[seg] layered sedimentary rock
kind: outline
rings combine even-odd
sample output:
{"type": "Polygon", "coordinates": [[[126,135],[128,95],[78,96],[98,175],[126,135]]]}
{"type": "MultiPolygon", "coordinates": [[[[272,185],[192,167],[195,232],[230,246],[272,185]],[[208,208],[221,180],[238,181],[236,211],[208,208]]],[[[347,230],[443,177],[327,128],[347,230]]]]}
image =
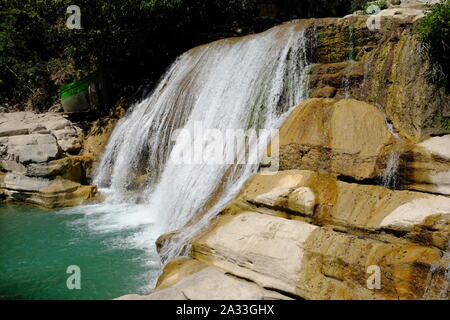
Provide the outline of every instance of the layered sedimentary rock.
{"type": "Polygon", "coordinates": [[[402,156],[405,164],[404,171],[404,183],[408,189],[416,190],[446,195],[450,195],[450,135],[446,135],[441,137],[432,137],[414,146],[410,150],[406,150],[402,156]]]}
{"type": "Polygon", "coordinates": [[[280,170],[303,169],[324,172],[357,180],[371,180],[373,184],[381,180],[388,165],[389,158],[393,152],[397,153],[399,160],[397,172],[399,187],[406,189],[449,195],[450,173],[450,135],[430,138],[420,143],[413,144],[394,136],[388,129],[388,124],[382,111],[378,108],[368,103],[351,99],[320,99],[316,98],[305,101],[294,110],[280,129],[279,135],[280,151],[280,170]]]}
{"type": "Polygon", "coordinates": [[[304,169],[329,172],[338,175],[350,176],[359,179],[365,179],[378,177],[383,169],[387,152],[393,144],[393,138],[387,128],[385,119],[381,111],[370,104],[351,99],[338,101],[333,99],[312,99],[305,102],[294,110],[281,128],[279,133],[280,145],[280,170],[295,169],[304,169]]]}
{"type": "MultiPolygon", "coordinates": [[[[184,294],[194,288],[203,290],[202,297],[219,298],[230,297],[225,286],[200,287],[194,279],[216,279],[188,266],[201,266],[225,274],[228,278],[246,280],[246,284],[283,295],[279,299],[291,298],[312,299],[448,299],[450,222],[450,198],[442,195],[447,194],[448,181],[445,177],[448,171],[449,136],[435,137],[418,144],[399,143],[389,130],[383,113],[373,105],[352,99],[309,99],[296,108],[281,127],[279,133],[281,171],[274,175],[257,174],[250,179],[233,202],[229,204],[212,223],[209,229],[192,241],[192,259],[178,263],[169,264],[161,277],[155,292],[147,296],[126,296],[127,299],[175,299],[181,296],[185,299],[197,299],[199,296],[184,294]],[[392,190],[376,184],[385,170],[388,156],[396,148],[401,162],[398,172],[403,190],[392,190]],[[370,281],[373,272],[379,272],[379,287],[370,281]]],[[[242,296],[249,299],[257,298],[254,289],[242,296]]]]}
{"type": "Polygon", "coordinates": [[[53,208],[58,207],[78,205],[93,197],[97,191],[95,186],[87,185],[85,172],[92,162],[92,158],[88,156],[77,156],[83,144],[83,131],[66,118],[59,114],[37,114],[30,112],[0,113],[0,185],[1,193],[5,199],[31,203],[53,208]]]}
{"type": "Polygon", "coordinates": [[[82,148],[80,154],[85,157],[92,159],[91,165],[87,167],[85,172],[86,178],[92,180],[94,173],[94,169],[99,161],[103,151],[108,142],[108,140],[117,121],[117,117],[122,117],[125,111],[121,108],[117,108],[115,116],[98,119],[91,124],[89,129],[83,141],[82,148]],[[119,112],[119,115],[116,113],[119,112]],[[119,111],[122,110],[123,112],[119,111]]]}
{"type": "MultiPolygon", "coordinates": [[[[190,259],[176,260],[167,265],[154,292],[146,296],[125,296],[126,299],[214,299],[229,298],[233,280],[238,280],[243,289],[236,299],[287,298],[312,299],[449,299],[450,254],[449,131],[444,124],[450,115],[448,92],[429,81],[430,63],[413,32],[413,25],[424,13],[423,3],[396,1],[397,6],[380,12],[379,27],[371,30],[367,24],[369,17],[352,15],[343,19],[313,19],[300,22],[314,41],[309,81],[311,99],[304,102],[292,112],[280,129],[280,172],[274,175],[256,174],[244,187],[234,200],[212,221],[210,226],[191,240],[192,250],[190,259]],[[399,181],[396,190],[380,186],[383,177],[390,169],[399,181]],[[393,155],[398,157],[397,166],[389,167],[393,155]],[[282,296],[274,297],[268,293],[276,292],[282,296]]],[[[173,233],[161,237],[169,240],[173,233]]]]}
{"type": "Polygon", "coordinates": [[[423,47],[416,37],[414,31],[414,23],[424,15],[424,5],[419,8],[396,8],[380,11],[376,28],[370,30],[367,25],[369,16],[352,15],[341,19],[312,19],[308,28],[315,38],[316,43],[313,55],[315,64],[311,66],[310,85],[312,98],[353,98],[379,106],[400,136],[412,143],[419,143],[431,134],[436,135],[450,133],[445,124],[450,116],[450,98],[445,89],[433,83],[429,77],[432,67],[423,47]]]}
{"type": "MultiPolygon", "coordinates": [[[[144,299],[174,298],[180,297],[196,299],[196,295],[183,295],[195,288],[202,288],[202,298],[226,298],[230,293],[225,285],[202,287],[194,279],[201,277],[203,283],[212,283],[217,277],[201,271],[206,268],[213,269],[232,278],[246,281],[242,287],[256,285],[261,290],[281,293],[283,298],[326,299],[447,299],[449,257],[445,255],[450,233],[450,198],[408,191],[395,191],[377,186],[367,186],[343,182],[330,175],[310,171],[294,170],[281,172],[275,175],[256,175],[247,184],[236,199],[213,222],[209,229],[193,241],[192,260],[169,264],[160,280],[156,291],[148,296],[138,297],[144,299]],[[380,271],[380,287],[371,282],[373,270],[380,271]]],[[[246,292],[245,298],[262,298],[252,293],[246,292]]]]}
{"type": "Polygon", "coordinates": [[[165,276],[159,280],[159,290],[155,293],[148,296],[132,295],[121,296],[118,300],[212,300],[216,299],[239,300],[289,300],[291,298],[272,290],[268,290],[261,287],[256,284],[232,275],[221,269],[200,262],[192,259],[178,259],[171,262],[166,268],[165,276]]]}

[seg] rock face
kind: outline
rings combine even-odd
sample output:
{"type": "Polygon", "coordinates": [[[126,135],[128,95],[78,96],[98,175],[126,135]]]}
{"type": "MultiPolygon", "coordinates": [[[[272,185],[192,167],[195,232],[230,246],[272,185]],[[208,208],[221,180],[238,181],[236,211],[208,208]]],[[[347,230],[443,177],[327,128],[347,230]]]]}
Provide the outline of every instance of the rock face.
{"type": "Polygon", "coordinates": [[[100,158],[102,153],[108,142],[109,138],[118,119],[123,116],[125,112],[123,108],[118,107],[115,111],[115,114],[111,117],[99,119],[92,123],[89,130],[86,135],[83,141],[82,148],[80,154],[93,160],[92,164],[86,168],[86,172],[85,173],[87,178],[92,179],[93,177],[93,169],[96,166],[97,162],[100,158]]]}
{"type": "MultiPolygon", "coordinates": [[[[309,81],[311,99],[304,102],[292,111],[279,131],[280,171],[273,175],[257,174],[250,179],[233,201],[221,211],[211,224],[191,241],[192,249],[190,258],[172,261],[166,266],[154,292],[146,296],[128,295],[122,299],[288,299],[449,299],[450,239],[450,132],[443,124],[450,115],[449,95],[426,78],[430,65],[412,31],[413,23],[423,16],[425,1],[392,1],[392,7],[379,13],[380,29],[370,30],[367,25],[368,17],[352,15],[343,19],[311,19],[300,23],[315,37],[309,81]],[[392,174],[399,180],[396,189],[380,186],[386,174],[392,174]]],[[[161,236],[161,242],[170,240],[173,233],[161,236]]]]}
{"type": "Polygon", "coordinates": [[[446,195],[450,195],[450,135],[430,138],[414,146],[410,150],[406,150],[402,156],[405,164],[404,173],[404,181],[406,188],[410,189],[446,195]]]}
{"type": "Polygon", "coordinates": [[[399,157],[398,169],[396,173],[400,188],[446,195],[450,195],[450,135],[430,138],[421,143],[413,144],[395,137],[388,129],[383,113],[373,105],[352,99],[316,99],[306,100],[292,112],[280,129],[279,133],[280,153],[280,170],[300,169],[324,172],[357,180],[371,180],[373,184],[381,180],[387,169],[389,158],[394,151],[399,157]]]}
{"type": "Polygon", "coordinates": [[[0,190],[6,200],[22,201],[52,208],[58,207],[78,205],[93,197],[97,191],[95,186],[86,185],[86,170],[92,161],[90,157],[77,155],[81,149],[83,138],[83,131],[59,114],[35,114],[31,112],[0,113],[0,190]]]}
{"type": "Polygon", "coordinates": [[[279,133],[280,145],[280,170],[295,169],[295,168],[329,172],[338,175],[350,176],[359,179],[377,178],[382,170],[383,158],[393,143],[393,139],[386,126],[386,122],[381,111],[372,105],[351,99],[338,101],[333,99],[312,99],[305,102],[294,110],[281,128],[279,133]]]}
{"type": "Polygon", "coordinates": [[[311,299],[447,299],[449,257],[443,254],[450,238],[450,198],[408,191],[395,191],[377,186],[367,186],[343,182],[330,175],[311,171],[293,170],[280,172],[274,176],[256,174],[246,185],[235,200],[215,220],[209,229],[193,241],[192,259],[171,262],[166,268],[158,283],[156,291],[148,296],[124,296],[128,299],[206,299],[232,299],[269,297],[280,299],[289,297],[311,299]],[[380,287],[372,276],[374,272],[379,272],[380,287]],[[246,280],[239,285],[240,291],[233,287],[232,282],[246,280]],[[282,296],[267,295],[275,291],[282,296]]]}
{"type": "Polygon", "coordinates": [[[317,38],[313,56],[314,65],[310,68],[310,98],[352,98],[379,106],[393,126],[395,131],[404,139],[412,143],[420,142],[429,136],[450,133],[448,128],[444,125],[450,116],[450,99],[445,89],[437,86],[428,80],[431,67],[430,62],[423,53],[424,51],[414,35],[413,28],[414,22],[422,17],[425,9],[423,3],[419,8],[411,7],[402,1],[402,7],[383,10],[379,14],[379,28],[370,31],[367,26],[368,16],[352,16],[341,19],[312,19],[308,28],[317,38]]]}
{"type": "Polygon", "coordinates": [[[122,296],[117,300],[214,300],[219,299],[236,300],[290,300],[290,298],[274,291],[264,289],[257,285],[229,274],[223,270],[218,268],[209,266],[196,260],[190,259],[180,259],[172,262],[166,267],[166,272],[164,278],[160,279],[159,290],[153,294],[148,296],[130,295],[122,296]]]}

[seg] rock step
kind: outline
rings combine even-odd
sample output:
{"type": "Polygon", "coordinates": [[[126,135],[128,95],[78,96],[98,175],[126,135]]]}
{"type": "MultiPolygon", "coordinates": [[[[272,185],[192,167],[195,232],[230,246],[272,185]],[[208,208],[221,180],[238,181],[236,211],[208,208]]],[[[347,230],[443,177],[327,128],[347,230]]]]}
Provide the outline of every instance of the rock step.
{"type": "Polygon", "coordinates": [[[229,273],[256,283],[262,288],[270,288],[306,299],[421,299],[425,294],[437,297],[446,284],[445,268],[448,262],[441,259],[441,252],[437,249],[409,244],[393,244],[337,232],[300,221],[286,219],[249,211],[245,211],[234,215],[223,215],[218,217],[212,230],[193,242],[193,257],[202,262],[225,270],[229,273]],[[376,268],[381,271],[381,287],[375,291],[367,284],[369,268],[376,268]],[[438,271],[431,273],[431,268],[438,271]]]}
{"type": "Polygon", "coordinates": [[[421,245],[446,249],[450,238],[450,198],[417,192],[392,190],[380,186],[362,185],[340,181],[332,175],[310,171],[297,170],[281,171],[273,176],[258,174],[251,178],[241,192],[235,203],[230,205],[230,211],[253,210],[262,207],[303,217],[304,221],[318,225],[326,225],[357,236],[365,233],[365,237],[381,241],[395,242],[399,241],[398,236],[421,245]],[[248,203],[253,206],[244,206],[242,202],[248,203]],[[392,236],[386,236],[385,232],[392,236]]]}
{"type": "Polygon", "coordinates": [[[0,173],[0,190],[3,200],[24,202],[50,208],[55,208],[73,206],[79,205],[90,199],[94,198],[97,192],[96,186],[92,185],[82,185],[74,181],[58,178],[51,180],[43,178],[29,177],[22,174],[12,173],[0,173]]]}
{"type": "Polygon", "coordinates": [[[183,297],[188,292],[188,298],[235,299],[230,279],[246,280],[239,284],[246,292],[245,297],[261,297],[261,290],[282,293],[281,300],[287,297],[305,299],[448,299],[448,283],[447,274],[450,261],[445,253],[450,239],[450,198],[408,191],[397,191],[378,186],[361,185],[339,181],[331,175],[308,171],[292,170],[279,172],[274,175],[257,174],[247,182],[235,200],[227,206],[206,231],[192,241],[192,259],[169,263],[160,278],[155,292],[146,297],[128,296],[124,298],[154,299],[183,297]],[[379,273],[380,287],[376,286],[371,277],[374,271],[379,273]]]}
{"type": "Polygon", "coordinates": [[[262,288],[250,280],[242,279],[232,275],[221,269],[205,264],[193,259],[176,259],[168,264],[165,268],[164,277],[160,278],[157,291],[147,296],[135,295],[127,295],[117,298],[117,300],[290,300],[291,298],[280,293],[262,288]]]}
{"type": "MultiPolygon", "coordinates": [[[[279,130],[279,144],[280,148],[279,159],[280,170],[298,169],[329,173],[338,176],[349,177],[358,181],[369,180],[374,184],[382,178],[385,173],[388,161],[393,151],[399,155],[399,170],[395,173],[402,188],[446,195],[450,195],[450,156],[448,152],[450,141],[450,135],[430,138],[418,144],[411,144],[404,142],[400,147],[387,127],[385,116],[378,108],[368,103],[351,99],[316,99],[307,100],[298,106],[289,116],[279,130]]],[[[339,65],[332,68],[343,68],[339,65]]]]}

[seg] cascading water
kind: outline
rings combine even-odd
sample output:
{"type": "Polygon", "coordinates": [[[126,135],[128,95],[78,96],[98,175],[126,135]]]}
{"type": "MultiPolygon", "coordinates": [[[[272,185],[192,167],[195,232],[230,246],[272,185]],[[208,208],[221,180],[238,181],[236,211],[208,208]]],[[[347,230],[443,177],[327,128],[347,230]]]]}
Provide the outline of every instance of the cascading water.
{"type": "Polygon", "coordinates": [[[355,62],[355,40],[354,31],[354,27],[353,25],[349,25],[348,30],[349,28],[349,47],[348,62],[355,62]]]}
{"type": "MultiPolygon", "coordinates": [[[[227,130],[277,128],[290,110],[306,98],[308,57],[311,47],[304,32],[298,23],[292,22],[274,28],[260,34],[242,38],[222,40],[190,50],[177,59],[152,93],[146,99],[132,107],[126,116],[120,120],[111,136],[95,175],[94,181],[107,198],[103,203],[84,207],[82,212],[91,217],[89,224],[92,228],[102,231],[134,230],[133,234],[124,241],[125,245],[156,251],[152,244],[161,234],[179,230],[163,248],[161,254],[164,260],[186,253],[189,238],[203,228],[238,191],[249,177],[258,170],[262,151],[266,148],[271,135],[262,132],[257,144],[247,145],[248,164],[213,164],[205,162],[189,164],[181,164],[174,160],[176,151],[185,148],[184,142],[175,139],[181,127],[193,133],[199,122],[205,127],[222,131],[227,130]]],[[[210,148],[211,141],[201,141],[200,149],[210,148]]]]}
{"type": "Polygon", "coordinates": [[[428,284],[425,288],[422,298],[422,300],[429,300],[430,298],[434,300],[448,300],[450,289],[450,239],[447,244],[447,248],[445,252],[443,252],[442,259],[447,262],[447,265],[441,266],[436,265],[432,265],[428,274],[428,284]],[[438,273],[444,271],[442,284],[437,283],[433,283],[433,277],[438,273]]]}
{"type": "Polygon", "coordinates": [[[394,142],[394,147],[390,152],[388,160],[386,164],[386,168],[383,174],[382,179],[382,185],[387,188],[393,189],[397,188],[399,183],[398,178],[398,172],[400,164],[400,154],[398,150],[400,144],[400,140],[398,136],[394,131],[392,123],[386,121],[388,130],[394,138],[395,144],[394,142]]]}
{"type": "Polygon", "coordinates": [[[344,92],[344,98],[346,99],[350,98],[351,95],[351,91],[349,77],[346,75],[344,78],[343,84],[342,85],[344,92]]]}

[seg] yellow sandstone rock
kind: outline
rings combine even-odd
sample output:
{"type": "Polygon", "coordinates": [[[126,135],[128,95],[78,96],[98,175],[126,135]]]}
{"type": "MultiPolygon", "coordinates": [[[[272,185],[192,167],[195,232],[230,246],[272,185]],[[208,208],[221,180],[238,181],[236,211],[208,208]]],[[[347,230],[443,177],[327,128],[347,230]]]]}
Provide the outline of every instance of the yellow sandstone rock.
{"type": "Polygon", "coordinates": [[[282,126],[279,133],[280,145],[280,166],[281,170],[294,169],[304,169],[349,176],[359,179],[376,178],[383,168],[382,161],[393,142],[393,138],[387,129],[384,117],[380,110],[370,104],[352,99],[347,99],[338,101],[333,99],[309,99],[296,108],[282,126]]]}

